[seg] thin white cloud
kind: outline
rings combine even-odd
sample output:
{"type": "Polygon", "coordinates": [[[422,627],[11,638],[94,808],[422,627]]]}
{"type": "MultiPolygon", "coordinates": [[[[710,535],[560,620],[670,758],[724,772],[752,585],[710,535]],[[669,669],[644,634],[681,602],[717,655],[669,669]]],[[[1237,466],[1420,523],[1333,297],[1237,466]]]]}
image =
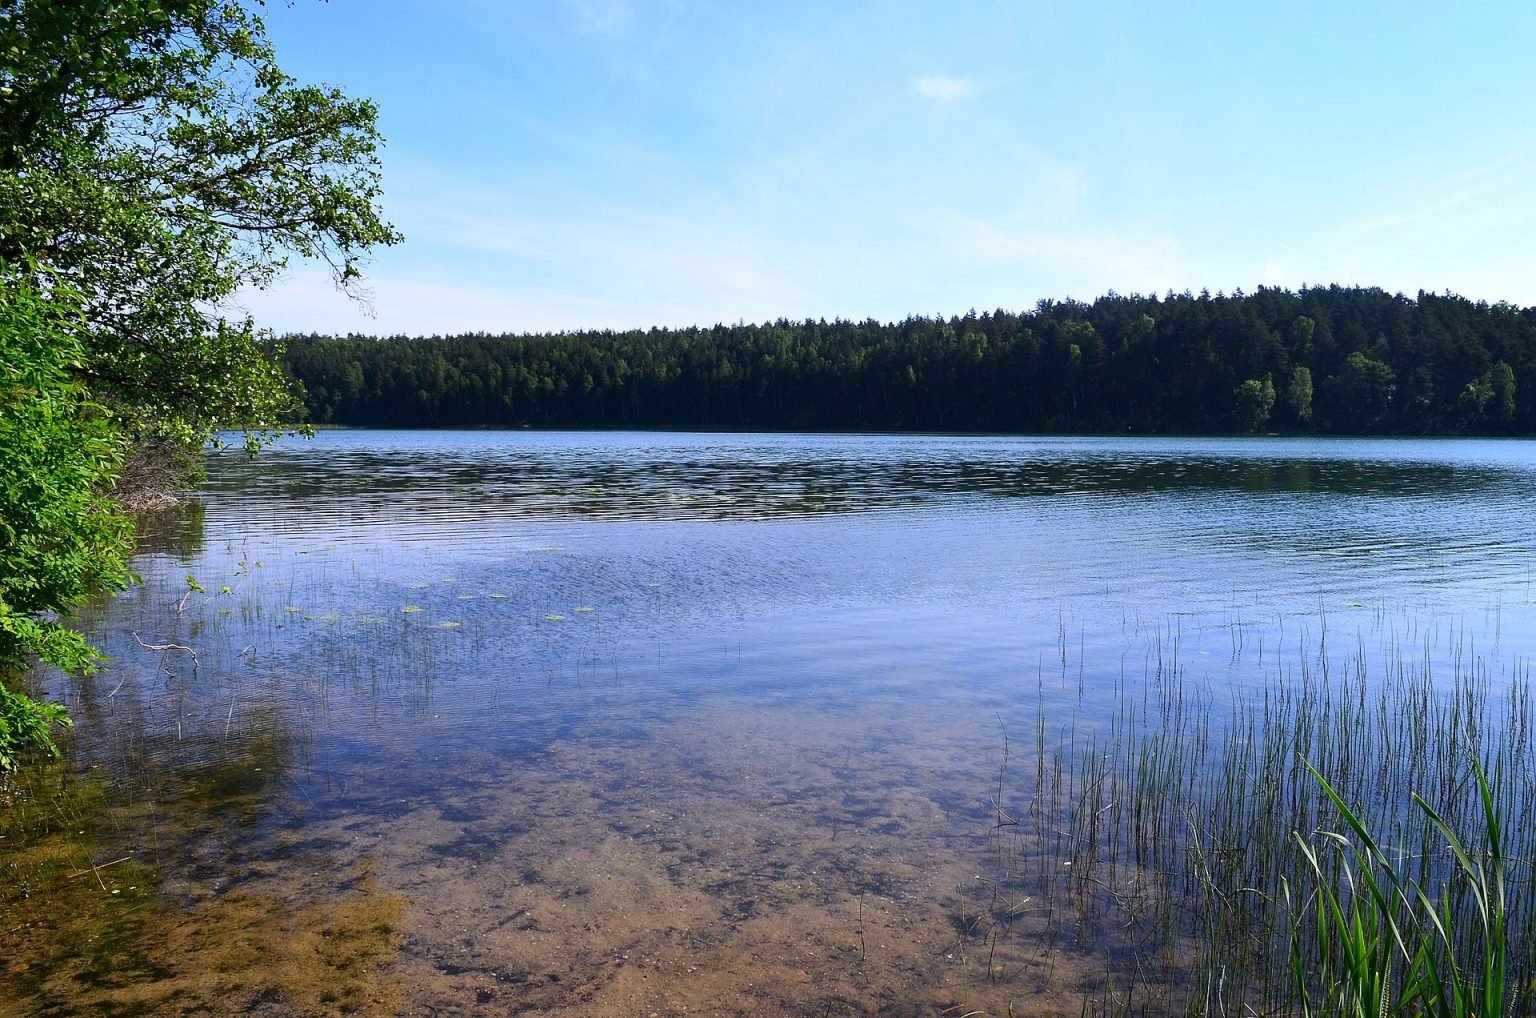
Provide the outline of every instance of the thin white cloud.
{"type": "MultiPolygon", "coordinates": [[[[249,314],[260,328],[269,328],[278,333],[296,332],[301,333],[315,332],[335,334],[360,333],[370,334],[385,331],[374,315],[375,308],[349,299],[337,290],[328,273],[322,267],[312,263],[303,263],[291,269],[267,290],[245,288],[236,293],[220,310],[231,318],[249,314]]],[[[372,276],[367,280],[369,291],[373,291],[376,281],[372,276]]]]}
{"type": "Polygon", "coordinates": [[[542,252],[542,240],[529,226],[510,213],[507,197],[482,190],[456,190],[419,191],[394,205],[390,211],[405,233],[408,243],[426,243],[458,251],[526,258],[537,258],[542,252]]]}
{"type": "Polygon", "coordinates": [[[964,97],[975,91],[976,83],[974,79],[939,75],[923,75],[912,80],[911,85],[913,91],[927,98],[942,101],[953,101],[964,97]]]}
{"type": "Polygon", "coordinates": [[[575,15],[582,30],[596,35],[615,36],[624,33],[633,21],[634,13],[632,5],[626,0],[566,0],[566,5],[575,15]]]}
{"type": "MultiPolygon", "coordinates": [[[[716,208],[686,217],[626,207],[594,207],[576,221],[560,215],[540,216],[481,205],[478,225],[487,243],[471,244],[467,236],[457,242],[462,249],[490,256],[482,259],[445,256],[443,263],[423,266],[405,252],[389,252],[367,279],[377,317],[372,319],[334,292],[327,279],[311,265],[299,265],[269,291],[243,291],[238,302],[261,323],[282,332],[297,331],[440,334],[470,331],[511,332],[701,324],[768,319],[821,304],[813,271],[779,249],[778,243],[716,208]]],[[[433,240],[452,244],[465,225],[454,222],[433,240]]]]}
{"type": "Polygon", "coordinates": [[[1428,188],[1418,181],[1414,195],[1405,199],[1399,207],[1374,214],[1358,217],[1342,225],[1338,231],[1340,238],[1362,237],[1408,227],[1416,227],[1430,221],[1441,219],[1492,194],[1517,186],[1524,189],[1536,168],[1529,163],[1515,163],[1511,160],[1504,160],[1486,169],[1470,174],[1459,181],[1438,181],[1428,188]]]}
{"type": "Polygon", "coordinates": [[[1304,250],[1284,243],[1277,245],[1280,252],[1263,263],[1261,278],[1268,281],[1283,280],[1321,279],[1340,281],[1351,279],[1350,273],[1344,267],[1315,250],[1304,250]]]}
{"type": "Polygon", "coordinates": [[[1368,217],[1359,218],[1345,224],[1339,231],[1340,237],[1359,237],[1416,225],[1441,216],[1475,200],[1493,188],[1485,187],[1453,192],[1415,207],[1368,217]]]}
{"type": "Polygon", "coordinates": [[[953,257],[991,266],[1014,265],[1022,270],[1049,271],[1092,281],[1087,286],[1095,294],[1111,289],[1153,292],[1179,284],[1183,253],[1178,238],[1165,232],[1131,226],[1112,226],[1075,222],[1038,226],[1017,222],[992,222],[961,218],[948,224],[948,249],[953,257]]]}

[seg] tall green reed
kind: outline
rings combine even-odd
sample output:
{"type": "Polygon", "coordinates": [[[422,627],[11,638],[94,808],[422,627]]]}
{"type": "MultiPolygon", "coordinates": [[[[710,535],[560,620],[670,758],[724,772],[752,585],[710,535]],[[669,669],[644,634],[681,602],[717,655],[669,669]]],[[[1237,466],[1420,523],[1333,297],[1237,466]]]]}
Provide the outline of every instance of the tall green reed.
{"type": "Polygon", "coordinates": [[[1414,802],[1455,859],[1445,887],[1428,889],[1405,870],[1400,853],[1386,851],[1359,816],[1320,772],[1312,772],[1347,828],[1347,832],[1318,832],[1312,840],[1296,835],[1315,887],[1303,901],[1286,897],[1293,917],[1290,956],[1296,1000],[1304,1016],[1379,1018],[1398,1014],[1464,1018],[1504,1015],[1511,1005],[1507,982],[1507,863],[1498,804],[1481,764],[1472,762],[1483,812],[1484,846],[1469,850],[1460,833],[1423,798],[1414,794],[1414,802]]]}
{"type": "MultiPolygon", "coordinates": [[[[1427,634],[1406,645],[1388,631],[1379,650],[1328,635],[1279,655],[1269,646],[1262,680],[1245,682],[1220,705],[1215,689],[1191,678],[1181,658],[1178,633],[1154,631],[1141,680],[1121,679],[1111,711],[1080,704],[1055,720],[1044,693],[1032,727],[1034,771],[1025,802],[1006,802],[1008,848],[994,883],[994,901],[1030,900],[1033,910],[1023,919],[999,910],[989,920],[1034,955],[1102,955],[1106,986],[1094,1013],[1235,1015],[1297,1013],[1295,957],[1319,958],[1328,929],[1316,924],[1317,891],[1298,898],[1298,888],[1319,886],[1319,864],[1346,917],[1372,899],[1367,874],[1380,886],[1423,889],[1449,942],[1433,956],[1444,981],[1447,959],[1483,958],[1471,935],[1497,907],[1506,967],[1500,981],[1516,1014],[1536,1006],[1536,911],[1529,866],[1536,839],[1536,751],[1528,670],[1519,664],[1495,675],[1487,660],[1453,643],[1430,650],[1427,634]],[[1343,803],[1361,831],[1372,831],[1370,866],[1348,867],[1336,840],[1315,834],[1341,825],[1358,845],[1360,836],[1339,809],[1343,803]],[[1452,833],[1493,828],[1499,820],[1497,881],[1485,848],[1469,848],[1452,833]],[[1489,883],[1467,878],[1464,858],[1488,867],[1489,883]],[[1381,860],[1389,860],[1400,883],[1381,885],[1381,860]]],[[[1063,663],[1062,688],[1079,682],[1063,663]]],[[[1463,1014],[1490,1014],[1486,1001],[1463,1014]]]]}

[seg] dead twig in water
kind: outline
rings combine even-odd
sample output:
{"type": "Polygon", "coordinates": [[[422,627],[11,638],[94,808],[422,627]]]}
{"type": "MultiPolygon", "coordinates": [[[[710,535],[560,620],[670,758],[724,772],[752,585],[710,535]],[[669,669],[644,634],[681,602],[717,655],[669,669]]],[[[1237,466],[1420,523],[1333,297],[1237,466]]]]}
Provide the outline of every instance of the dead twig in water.
{"type": "Polygon", "coordinates": [[[178,651],[188,653],[192,658],[194,673],[198,670],[200,663],[196,652],[193,648],[175,643],[155,644],[149,644],[142,640],[137,632],[132,633],[137,644],[142,648],[159,652],[178,651]]]}
{"type": "MultiPolygon", "coordinates": [[[[82,876],[88,873],[94,875],[103,892],[107,892],[108,888],[100,875],[100,870],[132,858],[132,854],[104,864],[98,865],[92,864],[88,870],[81,870],[68,875],[68,878],[82,876]]],[[[113,890],[113,894],[119,893],[113,890]]]]}
{"type": "Polygon", "coordinates": [[[70,879],[88,874],[94,874],[105,868],[116,865],[134,858],[131,854],[100,865],[92,865],[88,868],[84,869],[68,874],[66,878],[70,879]]]}

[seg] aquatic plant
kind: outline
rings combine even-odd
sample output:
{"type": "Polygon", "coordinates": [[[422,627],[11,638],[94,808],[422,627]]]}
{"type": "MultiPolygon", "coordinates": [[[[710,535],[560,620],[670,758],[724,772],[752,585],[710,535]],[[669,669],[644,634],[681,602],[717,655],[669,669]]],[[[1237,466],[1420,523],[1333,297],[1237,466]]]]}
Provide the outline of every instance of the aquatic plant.
{"type": "Polygon", "coordinates": [[[1291,960],[1298,1003],[1305,1016],[1423,1014],[1452,1018],[1507,1014],[1506,864],[1498,806],[1481,764],[1473,761],[1484,816],[1485,844],[1481,851],[1470,850],[1449,823],[1418,794],[1412,799],[1445,842],[1456,864],[1438,900],[1380,845],[1364,822],[1320,773],[1312,772],[1348,827],[1348,833],[1318,832],[1316,846],[1298,833],[1297,839],[1317,884],[1309,902],[1297,911],[1291,938],[1291,960]],[[1324,859],[1331,848],[1339,857],[1339,865],[1331,868],[1324,859]],[[1470,909],[1452,906],[1458,896],[1470,903],[1470,909]]]}
{"type": "Polygon", "coordinates": [[[1237,693],[1225,717],[1179,663],[1177,637],[1154,637],[1154,652],[1139,690],[1118,689],[1109,718],[1080,710],[1053,727],[1043,700],[1034,725],[1034,772],[1022,804],[998,789],[993,814],[1000,859],[973,935],[1014,937],[1035,954],[1099,954],[1105,974],[1096,1013],[1296,1014],[1304,984],[1308,1014],[1421,1013],[1441,1015],[1528,1013],[1536,1000],[1536,900],[1528,868],[1536,842],[1536,757],[1529,678],[1523,666],[1496,681],[1484,660],[1452,651],[1452,674],[1435,673],[1429,651],[1390,646],[1385,674],[1375,674],[1358,646],[1342,660],[1323,645],[1297,649],[1256,693],[1237,693]],[[1028,898],[1033,911],[1021,917],[1006,904],[1028,898]]]}

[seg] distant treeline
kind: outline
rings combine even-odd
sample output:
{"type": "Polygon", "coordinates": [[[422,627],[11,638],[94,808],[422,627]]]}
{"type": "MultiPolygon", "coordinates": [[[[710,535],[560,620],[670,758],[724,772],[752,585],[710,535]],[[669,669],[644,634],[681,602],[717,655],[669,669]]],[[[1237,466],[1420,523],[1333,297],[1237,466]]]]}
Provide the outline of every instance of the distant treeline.
{"type": "Polygon", "coordinates": [[[1272,431],[1344,434],[1477,435],[1536,434],[1536,310],[1421,292],[1415,299],[1377,289],[1330,286],[1293,291],[1263,288],[1254,293],[1102,297],[1091,303],[1043,301],[1028,313],[996,312],[895,322],[826,320],[625,332],[593,331],[553,335],[467,335],[442,338],[289,336],[285,365],[304,387],[311,422],[369,426],[1041,432],[1219,433],[1272,431]]]}

